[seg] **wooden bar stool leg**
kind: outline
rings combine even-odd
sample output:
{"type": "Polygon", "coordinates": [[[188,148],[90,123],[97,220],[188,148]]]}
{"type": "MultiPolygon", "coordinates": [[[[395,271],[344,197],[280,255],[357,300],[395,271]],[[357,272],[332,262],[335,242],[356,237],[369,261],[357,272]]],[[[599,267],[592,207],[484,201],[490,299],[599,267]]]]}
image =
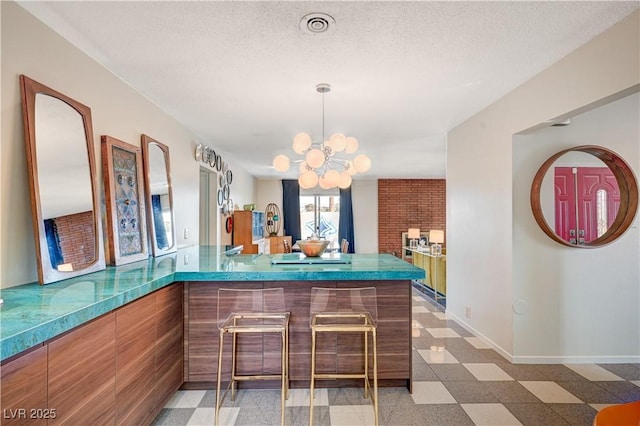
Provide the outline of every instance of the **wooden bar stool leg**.
{"type": "Polygon", "coordinates": [[[237,333],[232,333],[232,357],[231,380],[231,400],[235,402],[236,384],[236,361],[237,339],[237,333]]]}
{"type": "Polygon", "coordinates": [[[219,424],[220,411],[221,399],[221,385],[222,363],[223,349],[224,335],[224,331],[220,329],[219,347],[218,366],[217,375],[216,398],[215,421],[215,426],[219,424]]]}
{"type": "Polygon", "coordinates": [[[313,426],[313,408],[314,392],[315,370],[316,344],[316,333],[315,329],[312,329],[311,362],[311,368],[310,391],[310,400],[309,411],[310,413],[309,426],[313,426]]]}
{"type": "Polygon", "coordinates": [[[377,345],[376,330],[374,327],[372,330],[373,358],[373,365],[374,387],[374,422],[375,426],[378,426],[378,391],[377,368],[377,345]]]}
{"type": "Polygon", "coordinates": [[[285,360],[286,352],[285,345],[286,347],[286,337],[284,329],[281,333],[281,425],[284,426],[285,422],[285,411],[286,387],[286,383],[287,379],[286,374],[286,364],[285,360]]]}
{"type": "Polygon", "coordinates": [[[368,388],[369,388],[368,367],[368,332],[366,331],[362,334],[364,334],[364,386],[364,397],[365,399],[369,397],[368,388]]]}

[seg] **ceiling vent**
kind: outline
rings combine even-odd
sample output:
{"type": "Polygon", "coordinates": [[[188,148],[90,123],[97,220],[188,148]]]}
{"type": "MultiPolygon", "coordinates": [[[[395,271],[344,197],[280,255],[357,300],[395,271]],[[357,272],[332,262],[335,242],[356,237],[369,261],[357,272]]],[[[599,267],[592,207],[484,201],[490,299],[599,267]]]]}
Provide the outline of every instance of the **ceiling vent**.
{"type": "Polygon", "coordinates": [[[308,34],[318,34],[327,32],[331,27],[335,25],[335,21],[334,18],[327,14],[323,13],[311,13],[306,15],[301,19],[300,23],[300,27],[302,31],[308,34]]]}

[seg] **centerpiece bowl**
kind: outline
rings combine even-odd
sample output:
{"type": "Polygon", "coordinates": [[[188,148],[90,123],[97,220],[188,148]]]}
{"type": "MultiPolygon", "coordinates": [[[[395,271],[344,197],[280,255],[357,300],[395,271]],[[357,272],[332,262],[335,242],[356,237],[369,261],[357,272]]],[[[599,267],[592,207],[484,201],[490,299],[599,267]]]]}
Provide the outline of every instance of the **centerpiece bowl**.
{"type": "Polygon", "coordinates": [[[298,240],[297,243],[302,253],[309,257],[318,257],[322,255],[327,248],[330,243],[330,240],[316,240],[308,239],[306,240],[298,240]]]}

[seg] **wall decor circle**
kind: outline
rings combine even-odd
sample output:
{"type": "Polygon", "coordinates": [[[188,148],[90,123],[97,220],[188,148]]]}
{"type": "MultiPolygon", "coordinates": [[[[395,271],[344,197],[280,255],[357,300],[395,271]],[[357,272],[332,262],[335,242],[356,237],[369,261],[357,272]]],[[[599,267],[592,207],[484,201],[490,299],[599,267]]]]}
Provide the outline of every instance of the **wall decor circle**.
{"type": "Polygon", "coordinates": [[[278,207],[275,203],[269,203],[265,209],[265,218],[266,216],[265,227],[266,231],[268,232],[270,236],[276,236],[280,229],[280,222],[281,224],[280,215],[280,211],[278,207]]]}

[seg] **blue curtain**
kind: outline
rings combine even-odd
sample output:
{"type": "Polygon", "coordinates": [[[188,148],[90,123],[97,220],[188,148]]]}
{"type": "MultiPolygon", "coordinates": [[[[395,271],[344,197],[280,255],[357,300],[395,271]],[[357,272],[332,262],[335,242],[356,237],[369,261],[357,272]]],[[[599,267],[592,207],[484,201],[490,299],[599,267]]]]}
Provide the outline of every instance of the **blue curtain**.
{"type": "Polygon", "coordinates": [[[59,264],[63,263],[63,256],[61,251],[59,238],[56,225],[54,219],[45,219],[44,222],[45,232],[50,259],[52,267],[56,269],[59,264]]]}
{"type": "Polygon", "coordinates": [[[354,224],[352,206],[351,186],[345,189],[339,189],[340,201],[339,230],[339,239],[340,243],[344,238],[349,242],[348,253],[355,253],[354,224]]]}
{"type": "Polygon", "coordinates": [[[283,194],[283,219],[284,235],[291,235],[293,243],[301,239],[300,212],[300,188],[297,180],[282,180],[283,194]]]}
{"type": "Polygon", "coordinates": [[[152,205],[152,212],[153,218],[156,237],[156,244],[159,249],[164,249],[169,247],[167,239],[166,231],[162,215],[162,210],[161,195],[151,195],[152,205]]]}

